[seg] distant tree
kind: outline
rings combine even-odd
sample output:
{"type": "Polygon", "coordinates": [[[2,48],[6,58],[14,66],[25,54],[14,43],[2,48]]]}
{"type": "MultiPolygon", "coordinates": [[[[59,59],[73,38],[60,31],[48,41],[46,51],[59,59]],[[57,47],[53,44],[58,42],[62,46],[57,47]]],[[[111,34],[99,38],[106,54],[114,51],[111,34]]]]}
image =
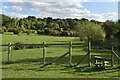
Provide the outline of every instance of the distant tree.
{"type": "Polygon", "coordinates": [[[19,34],[20,32],[20,30],[16,27],[13,28],[13,33],[15,34],[19,34]]]}
{"type": "Polygon", "coordinates": [[[106,38],[107,40],[111,40],[114,41],[115,37],[115,34],[119,32],[119,26],[120,24],[116,22],[106,20],[108,21],[104,22],[103,26],[102,26],[104,29],[106,33],[105,39],[106,38]]]}
{"type": "Polygon", "coordinates": [[[66,36],[66,37],[70,36],[70,33],[68,31],[64,31],[59,35],[62,36],[66,36]]]}
{"type": "Polygon", "coordinates": [[[83,18],[79,21],[90,21],[88,19],[84,18],[83,18]]]}
{"type": "Polygon", "coordinates": [[[46,19],[46,23],[49,24],[52,22],[52,17],[47,17],[46,19]]]}
{"type": "Polygon", "coordinates": [[[74,28],[76,21],[73,19],[68,18],[66,19],[69,25],[70,30],[71,29],[75,29],[74,28]]]}
{"type": "Polygon", "coordinates": [[[38,19],[34,16],[28,16],[27,18],[28,20],[32,20],[33,21],[38,19]]]}
{"type": "Polygon", "coordinates": [[[48,23],[47,28],[54,29],[58,29],[59,27],[60,26],[56,23],[53,22],[49,24],[48,23]]]}
{"type": "Polygon", "coordinates": [[[6,26],[6,28],[8,28],[12,27],[11,24],[11,18],[10,17],[3,14],[0,15],[1,17],[2,15],[2,26],[6,26]]]}
{"type": "Polygon", "coordinates": [[[82,40],[87,40],[88,42],[92,40],[95,40],[104,39],[105,35],[105,33],[100,25],[90,22],[87,22],[87,25],[86,23],[82,23],[81,22],[80,27],[77,28],[77,31],[79,31],[79,34],[80,38],[84,39],[82,40]]]}

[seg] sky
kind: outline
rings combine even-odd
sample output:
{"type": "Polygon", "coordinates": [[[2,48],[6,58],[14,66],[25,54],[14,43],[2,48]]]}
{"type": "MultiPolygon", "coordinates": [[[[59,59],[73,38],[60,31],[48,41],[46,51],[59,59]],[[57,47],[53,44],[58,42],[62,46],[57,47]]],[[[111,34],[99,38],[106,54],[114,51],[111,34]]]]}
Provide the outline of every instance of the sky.
{"type": "Polygon", "coordinates": [[[19,0],[21,1],[13,0],[5,0],[1,2],[0,7],[2,7],[0,11],[1,14],[3,14],[7,15],[11,17],[17,18],[21,18],[29,16],[36,16],[38,18],[50,17],[57,18],[76,18],[80,19],[82,18],[86,18],[90,20],[94,19],[95,20],[100,21],[113,20],[117,20],[118,18],[118,1],[116,0],[108,0],[104,1],[100,0],[84,0],[80,1],[76,0],[74,2],[69,0],[70,1],[63,1],[65,0],[57,1],[46,1],[40,0],[42,1],[34,0],[28,0],[30,1],[24,0],[19,0]]]}

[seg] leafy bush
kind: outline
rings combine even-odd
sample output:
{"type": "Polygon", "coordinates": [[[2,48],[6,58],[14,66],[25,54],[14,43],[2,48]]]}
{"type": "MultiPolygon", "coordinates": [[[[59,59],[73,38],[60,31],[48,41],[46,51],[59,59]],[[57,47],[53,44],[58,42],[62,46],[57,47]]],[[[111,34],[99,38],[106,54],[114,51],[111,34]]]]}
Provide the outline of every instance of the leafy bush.
{"type": "Polygon", "coordinates": [[[76,32],[75,31],[71,31],[69,32],[71,37],[76,36],[76,32]]]}
{"type": "Polygon", "coordinates": [[[26,32],[28,36],[30,33],[30,31],[28,30],[26,32]]]}
{"type": "Polygon", "coordinates": [[[24,31],[23,32],[23,33],[27,33],[27,30],[26,30],[24,31]]]}
{"type": "Polygon", "coordinates": [[[15,43],[15,47],[14,45],[13,49],[16,50],[29,49],[40,48],[39,46],[28,45],[26,46],[27,45],[22,45],[22,43],[15,43]]]}
{"type": "Polygon", "coordinates": [[[12,28],[8,28],[8,32],[13,32],[13,29],[12,28]]]}
{"type": "Polygon", "coordinates": [[[15,43],[15,46],[12,48],[15,50],[20,50],[25,48],[25,46],[20,45],[23,43],[15,43]]]}
{"type": "Polygon", "coordinates": [[[4,31],[1,27],[0,29],[0,34],[3,34],[4,32],[4,31]]]}
{"type": "Polygon", "coordinates": [[[13,31],[14,34],[19,34],[20,32],[20,30],[16,28],[14,28],[13,31]]]}
{"type": "Polygon", "coordinates": [[[37,34],[43,34],[44,32],[45,31],[37,30],[37,34]]]}
{"type": "Polygon", "coordinates": [[[70,36],[70,33],[68,31],[64,31],[59,35],[62,36],[67,36],[65,37],[70,36]]]}
{"type": "Polygon", "coordinates": [[[59,36],[59,31],[55,30],[50,30],[49,34],[53,36],[59,36]]]}
{"type": "Polygon", "coordinates": [[[50,29],[45,29],[44,32],[45,35],[50,35],[50,29]]]}
{"type": "Polygon", "coordinates": [[[32,33],[36,33],[36,31],[34,30],[29,31],[32,33]]]}
{"type": "Polygon", "coordinates": [[[4,30],[2,31],[7,32],[7,28],[5,26],[1,28],[4,30]]]}

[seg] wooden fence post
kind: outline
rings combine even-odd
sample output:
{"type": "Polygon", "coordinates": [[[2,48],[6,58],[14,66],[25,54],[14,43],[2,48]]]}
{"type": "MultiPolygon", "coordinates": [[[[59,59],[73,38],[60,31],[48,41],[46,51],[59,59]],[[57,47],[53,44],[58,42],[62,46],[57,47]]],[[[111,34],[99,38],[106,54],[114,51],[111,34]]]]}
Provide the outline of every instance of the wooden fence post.
{"type": "Polygon", "coordinates": [[[46,42],[44,40],[43,45],[43,64],[45,64],[45,60],[46,50],[46,42]]]}
{"type": "Polygon", "coordinates": [[[88,43],[88,65],[90,68],[91,64],[91,53],[90,55],[91,48],[91,44],[89,40],[88,43]]]}
{"type": "Polygon", "coordinates": [[[71,66],[72,55],[71,57],[72,53],[72,40],[69,44],[69,63],[71,66]]]}
{"type": "Polygon", "coordinates": [[[111,52],[112,50],[111,55],[111,66],[115,65],[114,64],[114,57],[113,50],[114,52],[114,47],[112,45],[111,52]]]}
{"type": "Polygon", "coordinates": [[[12,62],[11,61],[11,41],[8,45],[8,63],[12,62]]]}

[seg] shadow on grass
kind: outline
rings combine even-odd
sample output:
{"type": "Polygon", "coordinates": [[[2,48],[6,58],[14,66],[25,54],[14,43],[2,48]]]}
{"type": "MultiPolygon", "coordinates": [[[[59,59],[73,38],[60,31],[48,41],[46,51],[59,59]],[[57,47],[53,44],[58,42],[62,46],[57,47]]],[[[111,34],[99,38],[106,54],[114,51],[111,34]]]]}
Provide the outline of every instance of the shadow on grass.
{"type": "MultiPolygon", "coordinates": [[[[15,64],[15,63],[30,63],[30,62],[39,62],[42,63],[43,60],[43,58],[36,58],[36,59],[32,59],[32,58],[26,58],[26,59],[22,59],[22,60],[11,61],[11,63],[9,63],[9,64],[15,64]]],[[[63,57],[62,58],[56,61],[56,62],[55,62],[56,64],[69,64],[69,58],[67,54],[65,57],[63,57]]],[[[77,63],[84,55],[74,55],[72,56],[72,62],[74,64],[74,63],[77,63]]],[[[56,59],[57,57],[47,57],[45,59],[46,60],[46,63],[53,61],[54,59],[56,59]]],[[[4,62],[2,62],[2,64],[8,64],[8,62],[5,61],[4,62]]],[[[83,61],[84,64],[86,62],[86,59],[83,61]]],[[[58,56],[59,57],[59,56],[58,56]]]]}
{"type": "MultiPolygon", "coordinates": [[[[36,59],[33,59],[33,58],[26,58],[26,59],[22,59],[22,60],[11,61],[11,63],[9,63],[9,64],[15,64],[15,63],[31,63],[31,62],[38,62],[42,64],[43,61],[43,58],[36,58],[36,59]]],[[[69,55],[67,55],[65,57],[63,57],[62,58],[54,62],[55,64],[69,64],[69,55]]],[[[80,61],[81,58],[83,58],[84,57],[84,55],[72,55],[72,64],[75,64],[80,61]]],[[[58,57],[47,57],[45,59],[46,60],[46,63],[53,61],[54,59],[58,58],[59,56],[58,57]]],[[[85,58],[81,63],[81,64],[87,64],[88,63],[88,59],[87,59],[88,57],[85,58]]],[[[91,55],[91,61],[93,63],[94,62],[94,55],[91,55]]],[[[2,62],[2,64],[6,65],[5,64],[8,64],[8,62],[5,61],[2,62]]],[[[61,55],[60,55],[61,56],[61,55]]]]}
{"type": "MultiPolygon", "coordinates": [[[[114,74],[116,72],[120,71],[120,68],[118,67],[109,67],[108,69],[104,68],[98,68],[93,66],[89,67],[85,65],[81,65],[80,67],[67,67],[63,70],[66,70],[66,72],[61,72],[67,74],[72,74],[80,76],[87,76],[85,77],[90,76],[96,76],[96,77],[101,75],[105,75],[103,76],[106,77],[113,78],[111,77],[115,78],[113,77],[119,77],[119,75],[115,74],[117,75],[109,75],[113,73],[114,74]],[[70,69],[71,68],[73,69],[70,69]]],[[[102,77],[101,76],[101,78],[102,78],[102,77]]]]}
{"type": "MultiPolygon", "coordinates": [[[[77,67],[69,66],[69,58],[67,55],[66,57],[62,57],[62,58],[55,62],[55,64],[51,65],[43,65],[42,63],[43,59],[42,58],[32,59],[28,59],[30,58],[21,60],[13,61],[9,64],[16,64],[17,62],[17,65],[22,64],[28,64],[28,66],[30,66],[32,62],[32,65],[38,65],[34,67],[35,66],[28,68],[29,67],[24,68],[23,66],[22,68],[20,67],[15,68],[17,67],[10,67],[12,66],[6,67],[1,68],[4,69],[14,69],[16,71],[23,70],[27,70],[42,71],[50,71],[57,70],[61,70],[61,72],[63,71],[67,71],[62,73],[67,73],[71,74],[74,73],[72,74],[76,73],[79,74],[80,72],[91,73],[89,72],[94,72],[109,71],[105,73],[120,71],[120,66],[118,67],[113,67],[105,69],[103,68],[97,68],[92,65],[91,67],[86,66],[88,65],[87,62],[87,57],[83,60],[79,66],[81,67],[77,67]]],[[[72,64],[76,64],[84,55],[73,55],[72,58],[72,64]]],[[[47,63],[57,58],[58,57],[46,57],[46,63],[47,63]]],[[[3,65],[10,65],[6,62],[3,62],[3,65]]],[[[95,56],[92,56],[92,62],[94,61],[93,57],[95,56]]],[[[99,73],[97,74],[101,74],[103,73],[99,73]]]]}

